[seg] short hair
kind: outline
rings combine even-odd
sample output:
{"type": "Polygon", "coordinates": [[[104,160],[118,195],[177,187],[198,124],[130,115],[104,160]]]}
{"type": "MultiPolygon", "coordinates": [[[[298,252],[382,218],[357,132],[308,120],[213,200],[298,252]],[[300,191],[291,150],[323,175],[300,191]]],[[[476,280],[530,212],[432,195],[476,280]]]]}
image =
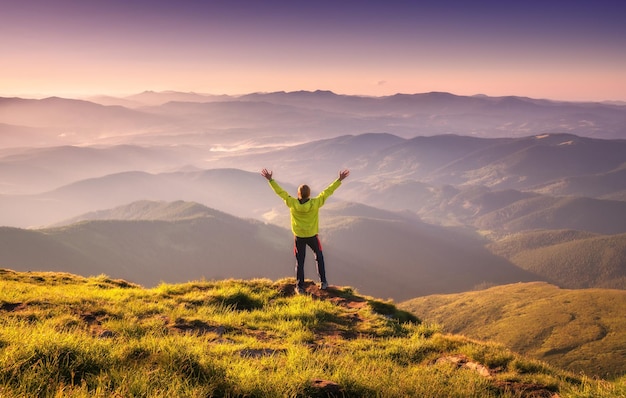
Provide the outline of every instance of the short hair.
{"type": "Polygon", "coordinates": [[[298,197],[301,199],[308,199],[310,195],[310,189],[308,185],[303,184],[298,187],[298,197]]]}

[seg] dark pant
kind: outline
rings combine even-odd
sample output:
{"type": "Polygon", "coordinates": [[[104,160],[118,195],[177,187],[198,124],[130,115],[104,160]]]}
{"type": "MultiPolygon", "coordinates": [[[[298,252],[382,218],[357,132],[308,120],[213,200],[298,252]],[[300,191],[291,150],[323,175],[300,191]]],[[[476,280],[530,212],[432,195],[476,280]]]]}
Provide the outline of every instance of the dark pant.
{"type": "Polygon", "coordinates": [[[316,234],[315,236],[306,238],[295,237],[294,252],[296,259],[296,273],[297,283],[299,287],[304,288],[304,266],[306,251],[306,246],[308,246],[314,251],[318,275],[321,282],[326,284],[325,266],[321,243],[318,236],[316,234]]]}

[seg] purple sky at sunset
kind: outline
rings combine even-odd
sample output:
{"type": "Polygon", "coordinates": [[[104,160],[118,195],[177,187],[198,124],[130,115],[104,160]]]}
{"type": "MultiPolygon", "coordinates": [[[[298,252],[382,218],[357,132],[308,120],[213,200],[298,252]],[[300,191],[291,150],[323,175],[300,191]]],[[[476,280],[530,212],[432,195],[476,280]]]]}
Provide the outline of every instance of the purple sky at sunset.
{"type": "Polygon", "coordinates": [[[455,1],[418,2],[393,0],[377,1],[254,1],[40,0],[2,1],[0,24],[0,96],[40,97],[53,95],[78,97],[100,94],[123,96],[147,90],[170,90],[217,94],[324,89],[340,94],[375,95],[445,91],[461,95],[513,95],[578,101],[626,100],[626,1],[536,1],[518,2],[488,1],[465,2],[455,1]]]}

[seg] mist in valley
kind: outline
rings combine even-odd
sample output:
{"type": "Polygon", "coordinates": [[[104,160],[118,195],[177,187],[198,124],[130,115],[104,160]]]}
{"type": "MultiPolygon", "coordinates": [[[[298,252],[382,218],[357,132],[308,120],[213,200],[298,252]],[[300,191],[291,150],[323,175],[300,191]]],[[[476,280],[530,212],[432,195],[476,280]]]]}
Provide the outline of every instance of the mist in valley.
{"type": "MultiPolygon", "coordinates": [[[[0,97],[0,267],[18,270],[63,270],[87,276],[102,273],[148,286],[205,278],[292,277],[294,262],[287,209],[258,172],[264,167],[274,171],[274,178],[293,195],[300,183],[310,184],[315,195],[334,180],[341,168],[352,172],[321,211],[321,230],[330,284],[353,286],[362,293],[401,301],[431,294],[460,292],[515,282],[545,281],[564,288],[606,287],[626,289],[626,107],[612,104],[559,102],[519,97],[467,97],[444,93],[366,97],[338,95],[324,90],[222,96],[172,92],[147,92],[129,97],[51,98],[38,100],[0,97]],[[542,250],[550,252],[550,271],[537,265],[536,234],[543,234],[542,250]],[[559,249],[570,252],[577,247],[613,255],[575,255],[560,263],[559,249]]],[[[305,267],[307,278],[316,279],[311,252],[305,267]]]]}

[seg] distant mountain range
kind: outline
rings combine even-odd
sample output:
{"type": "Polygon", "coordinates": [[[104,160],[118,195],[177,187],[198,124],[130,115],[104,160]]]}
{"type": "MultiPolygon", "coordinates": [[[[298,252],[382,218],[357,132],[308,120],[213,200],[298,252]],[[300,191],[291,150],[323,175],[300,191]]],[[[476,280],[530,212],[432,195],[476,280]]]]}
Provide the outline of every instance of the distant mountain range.
{"type": "MultiPolygon", "coordinates": [[[[146,92],[124,98],[94,97],[87,100],[56,98],[40,99],[0,98],[0,268],[68,272],[86,276],[103,274],[147,286],[205,279],[278,279],[294,276],[293,240],[287,208],[259,173],[262,168],[273,170],[276,181],[294,196],[299,183],[309,184],[315,196],[347,168],[352,172],[321,210],[320,229],[330,285],[353,286],[360,294],[393,299],[425,321],[440,323],[445,330],[479,339],[492,339],[517,350],[577,372],[606,377],[623,375],[623,304],[626,287],[626,108],[625,104],[559,102],[518,97],[457,96],[449,93],[400,94],[386,97],[343,96],[325,90],[221,96],[174,92],[146,92]]],[[[316,280],[313,255],[309,252],[305,266],[306,278],[316,280]]]]}
{"type": "Polygon", "coordinates": [[[610,287],[624,289],[623,237],[626,231],[626,107],[616,104],[558,102],[517,97],[465,97],[441,93],[369,97],[345,96],[326,91],[300,91],[224,96],[171,92],[147,92],[125,98],[98,97],[87,100],[52,98],[37,100],[0,97],[0,219],[6,252],[0,253],[0,266],[64,270],[81,274],[104,273],[151,285],[159,279],[292,274],[287,210],[258,173],[264,166],[272,170],[277,181],[294,195],[298,184],[310,184],[314,195],[336,178],[338,170],[349,167],[351,175],[323,208],[322,231],[334,281],[363,289],[365,294],[403,299],[437,293],[451,293],[518,281],[545,280],[563,287],[610,287]],[[253,275],[236,237],[248,238],[255,258],[266,258],[253,275]],[[175,204],[192,202],[208,209],[204,215],[170,219],[181,210],[175,204]],[[200,236],[220,236],[224,225],[239,226],[229,233],[234,241],[206,247],[200,236]],[[205,264],[211,258],[218,258],[232,273],[224,273],[205,264]],[[277,247],[258,236],[276,236],[277,247]],[[277,272],[276,263],[289,265],[277,272]]]}
{"type": "Polygon", "coordinates": [[[211,170],[152,174],[140,171],[131,171],[83,180],[38,195],[12,195],[0,196],[0,217],[5,225],[25,227],[49,225],[80,214],[119,206],[140,200],[151,200],[172,201],[181,200],[198,202],[210,207],[244,218],[253,218],[261,219],[263,213],[270,210],[276,203],[274,195],[267,186],[267,182],[257,173],[252,173],[234,169],[218,169],[211,170]]]}
{"type": "Polygon", "coordinates": [[[534,229],[578,229],[604,234],[626,233],[626,202],[621,200],[626,191],[626,179],[619,179],[626,169],[626,141],[590,139],[567,135],[490,139],[455,136],[418,137],[409,140],[387,134],[367,134],[359,136],[344,136],[278,149],[268,149],[261,153],[240,153],[202,160],[203,151],[197,148],[117,146],[105,148],[61,147],[57,148],[4,150],[4,156],[0,156],[0,174],[6,192],[13,190],[24,193],[0,195],[0,218],[4,225],[23,227],[50,224],[77,214],[123,205],[138,200],[195,201],[237,216],[262,219],[277,204],[257,171],[264,167],[274,169],[277,180],[294,192],[293,184],[307,182],[319,191],[336,177],[337,170],[348,166],[352,171],[350,181],[336,193],[338,198],[394,211],[411,211],[427,221],[445,225],[470,225],[477,228],[511,233],[534,229]],[[566,185],[575,196],[557,197],[566,185]],[[50,190],[52,183],[65,183],[74,179],[72,183],[50,190]],[[226,167],[204,170],[197,166],[226,167]]]}
{"type": "Polygon", "coordinates": [[[163,92],[148,92],[126,98],[92,97],[90,101],[52,97],[39,100],[15,98],[0,98],[0,124],[6,133],[0,140],[0,147],[33,145],[32,135],[22,137],[17,133],[26,129],[43,129],[37,135],[36,146],[70,144],[117,144],[128,143],[160,145],[171,144],[235,145],[254,142],[256,146],[266,142],[294,143],[349,134],[388,133],[405,138],[450,134],[492,138],[564,133],[596,138],[613,139],[626,139],[626,107],[604,103],[584,103],[562,102],[516,97],[459,96],[447,93],[400,94],[384,97],[367,97],[338,95],[327,91],[257,93],[238,96],[216,96],[191,93],[163,92]]]}

